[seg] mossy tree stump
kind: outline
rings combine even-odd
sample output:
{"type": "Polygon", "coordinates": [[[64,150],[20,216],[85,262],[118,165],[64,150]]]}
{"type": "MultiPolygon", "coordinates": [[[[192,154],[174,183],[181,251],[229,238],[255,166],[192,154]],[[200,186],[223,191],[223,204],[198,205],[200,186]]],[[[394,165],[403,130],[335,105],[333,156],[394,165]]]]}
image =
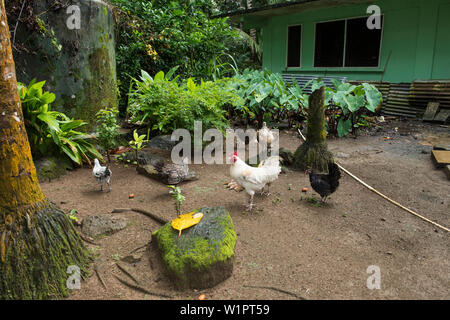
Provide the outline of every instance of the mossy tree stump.
{"type": "Polygon", "coordinates": [[[332,153],[328,150],[326,140],[327,136],[325,122],[325,87],[322,87],[314,91],[309,97],[309,103],[307,123],[306,141],[298,147],[294,154],[294,159],[293,164],[294,168],[301,170],[305,170],[309,168],[313,169],[318,172],[328,172],[328,164],[334,162],[332,153]]]}
{"type": "Polygon", "coordinates": [[[162,259],[170,277],[175,285],[179,289],[200,289],[209,288],[214,286],[231,276],[233,270],[234,254],[234,249],[236,241],[236,235],[230,215],[223,207],[214,207],[212,208],[203,208],[195,210],[204,214],[202,220],[197,224],[187,229],[183,230],[181,236],[178,238],[178,231],[172,228],[171,223],[168,223],[153,233],[152,237],[155,241],[161,254],[162,259]]]}
{"type": "Polygon", "coordinates": [[[67,295],[69,291],[67,283],[70,276],[67,272],[68,267],[72,265],[79,268],[81,276],[85,275],[90,259],[87,251],[67,215],[46,199],[39,185],[35,167],[32,160],[30,148],[25,128],[22,110],[18,94],[14,62],[12,57],[9,28],[6,19],[4,0],[0,0],[0,78],[0,93],[3,98],[0,102],[0,299],[38,299],[57,298],[67,295]]]}

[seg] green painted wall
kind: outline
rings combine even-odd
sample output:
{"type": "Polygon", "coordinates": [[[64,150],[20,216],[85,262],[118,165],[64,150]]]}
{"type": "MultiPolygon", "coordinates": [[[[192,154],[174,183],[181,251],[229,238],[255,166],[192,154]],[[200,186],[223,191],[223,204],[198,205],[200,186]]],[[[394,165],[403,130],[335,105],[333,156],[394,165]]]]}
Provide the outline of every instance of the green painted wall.
{"type": "Polygon", "coordinates": [[[257,22],[251,21],[252,24],[263,28],[263,66],[273,72],[298,73],[307,75],[336,76],[343,76],[353,80],[367,80],[378,81],[382,78],[385,81],[394,83],[411,82],[415,80],[444,79],[450,79],[450,0],[382,0],[371,3],[356,4],[332,8],[325,8],[267,18],[257,22]],[[381,9],[384,19],[380,64],[378,68],[313,68],[314,44],[314,31],[316,22],[345,18],[367,16],[366,11],[369,4],[377,4],[381,9]],[[303,24],[302,39],[301,68],[286,68],[286,48],[287,26],[297,24],[303,24]],[[383,72],[390,52],[392,53],[383,76],[383,72]]]}

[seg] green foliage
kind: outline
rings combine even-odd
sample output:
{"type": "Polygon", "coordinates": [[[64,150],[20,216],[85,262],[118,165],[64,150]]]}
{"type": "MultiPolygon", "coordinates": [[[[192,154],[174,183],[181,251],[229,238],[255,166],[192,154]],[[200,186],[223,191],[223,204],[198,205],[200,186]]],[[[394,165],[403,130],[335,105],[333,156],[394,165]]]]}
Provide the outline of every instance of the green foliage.
{"type": "Polygon", "coordinates": [[[215,81],[200,81],[199,85],[191,78],[179,82],[177,77],[173,77],[176,68],[172,68],[166,75],[160,70],[153,79],[147,72],[142,70],[140,80],[135,80],[135,85],[132,89],[129,96],[129,106],[128,111],[131,116],[131,122],[143,124],[162,133],[170,133],[177,128],[185,128],[193,133],[195,120],[202,121],[203,129],[216,128],[223,131],[230,126],[225,116],[226,110],[222,107],[227,104],[239,104],[239,97],[233,93],[233,80],[226,78],[215,81]]]}
{"type": "Polygon", "coordinates": [[[182,204],[186,197],[181,194],[181,188],[177,186],[172,185],[168,185],[168,187],[172,190],[169,190],[169,194],[171,194],[175,202],[174,205],[178,215],[182,214],[181,213],[181,208],[182,204]]]}
{"type": "Polygon", "coordinates": [[[230,40],[238,36],[237,32],[228,24],[226,18],[216,19],[210,19],[209,15],[213,13],[214,6],[211,0],[193,1],[168,1],[122,0],[109,0],[116,6],[115,13],[117,29],[117,72],[119,79],[119,86],[122,98],[121,105],[126,106],[125,98],[132,77],[138,77],[141,69],[146,70],[153,76],[159,70],[167,70],[179,65],[179,73],[183,78],[192,77],[198,79],[211,79],[211,63],[229,51],[226,45],[230,40]]]}
{"type": "MultiPolygon", "coordinates": [[[[147,135],[138,135],[137,130],[136,128],[133,132],[133,140],[129,141],[129,146],[133,149],[135,150],[136,161],[136,165],[138,165],[138,151],[142,150],[145,146],[145,142],[146,143],[150,140],[148,140],[150,129],[148,130],[147,135]]],[[[129,162],[132,160],[126,160],[129,162]]]]}
{"type": "MultiPolygon", "coordinates": [[[[364,118],[364,112],[375,112],[382,102],[382,96],[378,89],[373,85],[367,83],[363,83],[359,85],[353,85],[349,83],[342,82],[336,79],[332,79],[334,88],[326,87],[325,92],[325,100],[328,106],[329,119],[328,124],[328,131],[334,133],[332,129],[336,127],[336,132],[339,137],[346,136],[350,131],[363,126],[368,126],[368,122],[364,118]]],[[[313,90],[324,85],[321,79],[316,79],[312,85],[313,90]]]]}
{"type": "Polygon", "coordinates": [[[103,159],[101,155],[89,141],[95,138],[90,135],[74,130],[86,124],[81,120],[76,120],[68,118],[65,114],[57,111],[52,111],[50,105],[55,99],[55,94],[48,92],[43,92],[43,86],[46,81],[37,82],[33,79],[28,86],[18,83],[19,94],[21,102],[28,137],[32,152],[35,156],[42,156],[51,153],[62,153],[69,157],[72,161],[80,165],[85,161],[90,163],[90,159],[98,158],[103,159]]]}
{"type": "Polygon", "coordinates": [[[98,111],[96,115],[98,124],[96,129],[97,133],[97,138],[101,146],[106,150],[108,157],[108,161],[110,161],[109,150],[113,149],[117,147],[119,134],[120,134],[119,129],[120,127],[117,123],[117,118],[118,110],[113,108],[106,108],[98,111]]]}
{"type": "Polygon", "coordinates": [[[256,118],[260,123],[266,118],[271,119],[276,118],[280,119],[287,118],[291,120],[298,115],[303,115],[304,111],[302,107],[307,101],[307,95],[303,94],[303,89],[295,82],[291,85],[287,84],[278,73],[271,73],[267,70],[260,71],[246,69],[243,73],[235,76],[236,84],[236,93],[243,99],[244,104],[238,105],[236,109],[249,119],[256,118]]]}

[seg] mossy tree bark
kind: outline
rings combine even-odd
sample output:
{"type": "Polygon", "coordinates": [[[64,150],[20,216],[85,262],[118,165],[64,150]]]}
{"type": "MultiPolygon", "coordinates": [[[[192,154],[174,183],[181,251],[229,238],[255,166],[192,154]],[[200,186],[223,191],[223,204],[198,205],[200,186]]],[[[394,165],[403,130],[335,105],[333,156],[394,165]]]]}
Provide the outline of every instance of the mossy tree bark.
{"type": "Polygon", "coordinates": [[[328,164],[334,162],[332,153],[328,150],[326,140],[327,134],[325,124],[325,87],[316,90],[310,95],[309,100],[306,140],[303,144],[298,147],[294,154],[294,167],[300,170],[313,169],[318,172],[328,172],[328,164]]]}
{"type": "Polygon", "coordinates": [[[6,17],[4,0],[0,0],[0,94],[2,98],[0,102],[0,299],[33,299],[59,297],[68,295],[67,280],[69,276],[66,272],[69,265],[75,265],[80,268],[81,276],[85,274],[90,258],[79,236],[67,216],[58,208],[47,200],[40,187],[33,162],[25,128],[17,86],[14,62],[11,49],[10,34],[6,17]]]}

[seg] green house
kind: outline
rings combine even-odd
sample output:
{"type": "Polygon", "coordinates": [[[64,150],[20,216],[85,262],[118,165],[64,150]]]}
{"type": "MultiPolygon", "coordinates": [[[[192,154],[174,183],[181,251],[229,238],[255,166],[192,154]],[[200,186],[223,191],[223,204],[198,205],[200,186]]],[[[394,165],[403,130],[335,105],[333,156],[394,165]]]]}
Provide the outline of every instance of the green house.
{"type": "Polygon", "coordinates": [[[385,98],[385,109],[393,114],[416,116],[424,111],[428,102],[433,101],[440,102],[441,109],[450,108],[450,0],[382,0],[376,1],[354,0],[299,0],[260,8],[245,9],[229,13],[231,21],[240,23],[246,28],[262,29],[263,57],[263,68],[280,73],[287,79],[303,77],[337,77],[356,82],[364,81],[377,83],[385,98]]]}

